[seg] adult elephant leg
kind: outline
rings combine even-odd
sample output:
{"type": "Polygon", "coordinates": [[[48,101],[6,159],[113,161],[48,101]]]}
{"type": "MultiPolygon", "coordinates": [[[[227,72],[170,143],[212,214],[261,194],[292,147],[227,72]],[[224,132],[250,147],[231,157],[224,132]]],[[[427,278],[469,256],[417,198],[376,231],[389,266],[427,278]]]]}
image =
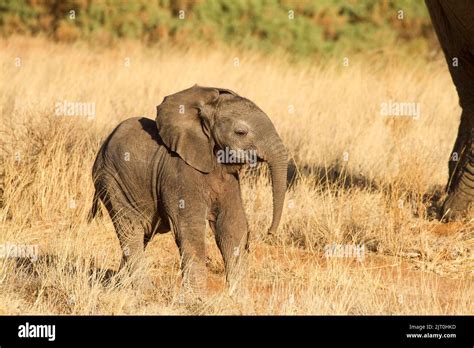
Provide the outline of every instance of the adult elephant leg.
{"type": "Polygon", "coordinates": [[[472,24],[474,20],[474,4],[469,0],[425,0],[435,30],[444,53],[449,70],[459,96],[460,104],[463,110],[457,137],[449,163],[449,179],[447,187],[448,195],[444,203],[441,213],[448,220],[471,218],[467,214],[474,199],[474,155],[473,151],[474,99],[474,28],[472,24]]]}
{"type": "Polygon", "coordinates": [[[474,201],[474,155],[473,126],[474,110],[469,113],[470,109],[464,108],[459,129],[458,134],[451,158],[449,169],[450,179],[447,186],[448,196],[443,206],[443,215],[449,220],[458,220],[467,217],[474,201]]]}
{"type": "Polygon", "coordinates": [[[241,199],[238,181],[236,181],[226,188],[226,191],[219,203],[219,211],[216,221],[214,225],[216,241],[223,258],[225,266],[226,279],[229,290],[232,293],[238,289],[244,284],[248,266],[249,234],[247,222],[241,199]]]}
{"type": "Polygon", "coordinates": [[[471,137],[469,130],[469,118],[472,118],[472,115],[468,115],[468,111],[464,110],[461,116],[461,121],[459,126],[455,144],[454,144],[449,163],[449,181],[446,188],[448,193],[452,191],[456,185],[461,173],[460,169],[465,164],[461,161],[465,158],[461,156],[464,152],[466,145],[469,141],[471,137]]]}

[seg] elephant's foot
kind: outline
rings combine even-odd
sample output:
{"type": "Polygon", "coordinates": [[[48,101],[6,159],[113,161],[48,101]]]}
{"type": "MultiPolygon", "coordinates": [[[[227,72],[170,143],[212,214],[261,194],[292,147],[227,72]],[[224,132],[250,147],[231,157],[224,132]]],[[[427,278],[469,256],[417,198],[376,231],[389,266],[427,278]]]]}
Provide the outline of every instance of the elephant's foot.
{"type": "Polygon", "coordinates": [[[242,303],[251,299],[251,295],[249,290],[248,279],[244,278],[227,284],[227,292],[226,294],[232,299],[239,302],[242,301],[242,303]]]}
{"type": "Polygon", "coordinates": [[[459,190],[449,194],[444,202],[441,213],[442,213],[442,219],[445,221],[456,221],[469,220],[474,218],[474,201],[472,196],[459,190]]]}
{"type": "Polygon", "coordinates": [[[473,212],[474,204],[474,141],[471,139],[464,141],[467,143],[461,153],[461,157],[458,167],[452,170],[451,178],[448,187],[448,196],[443,204],[442,213],[444,219],[448,221],[471,220],[474,216],[473,212]]]}
{"type": "Polygon", "coordinates": [[[144,258],[134,259],[132,262],[130,259],[126,262],[122,261],[120,266],[118,270],[115,275],[118,277],[118,282],[123,286],[130,286],[132,289],[148,291],[156,288],[152,278],[150,276],[148,271],[149,269],[149,265],[148,260],[144,258]]]}
{"type": "Polygon", "coordinates": [[[192,264],[184,270],[182,286],[181,288],[179,302],[184,304],[192,302],[201,301],[207,296],[207,270],[205,266],[206,265],[192,264]]]}
{"type": "Polygon", "coordinates": [[[247,289],[248,277],[248,264],[246,259],[241,258],[232,268],[226,271],[226,282],[228,293],[229,295],[234,296],[242,293],[247,289]]]}

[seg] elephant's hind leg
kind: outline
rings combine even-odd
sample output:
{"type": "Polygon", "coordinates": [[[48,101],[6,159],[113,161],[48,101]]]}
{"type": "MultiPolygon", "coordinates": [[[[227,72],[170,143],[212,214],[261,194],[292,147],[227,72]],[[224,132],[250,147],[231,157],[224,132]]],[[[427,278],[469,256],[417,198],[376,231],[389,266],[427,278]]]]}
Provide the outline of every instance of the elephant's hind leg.
{"type": "Polygon", "coordinates": [[[102,197],[103,202],[107,209],[114,226],[122,251],[122,257],[119,268],[120,270],[127,265],[130,265],[132,270],[136,269],[139,262],[143,256],[145,244],[145,229],[141,222],[143,220],[129,205],[125,204],[117,196],[109,197],[107,194],[102,197]]]}
{"type": "Polygon", "coordinates": [[[122,251],[122,258],[120,262],[119,270],[126,266],[130,266],[131,270],[135,270],[142,259],[145,246],[145,229],[142,223],[143,219],[139,215],[128,202],[121,192],[121,189],[115,185],[110,183],[110,180],[103,179],[96,183],[96,189],[114,225],[120,244],[122,251]]]}
{"type": "Polygon", "coordinates": [[[144,227],[139,223],[140,219],[129,215],[125,215],[114,218],[113,221],[119,240],[122,251],[122,259],[120,265],[120,269],[127,265],[133,270],[137,269],[138,264],[143,258],[145,243],[145,234],[144,227]]]}

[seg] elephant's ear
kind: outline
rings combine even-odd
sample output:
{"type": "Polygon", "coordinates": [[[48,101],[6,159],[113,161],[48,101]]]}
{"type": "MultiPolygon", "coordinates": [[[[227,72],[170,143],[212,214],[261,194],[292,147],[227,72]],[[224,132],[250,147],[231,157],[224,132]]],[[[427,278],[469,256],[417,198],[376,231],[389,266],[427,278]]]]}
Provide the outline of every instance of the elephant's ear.
{"type": "MultiPolygon", "coordinates": [[[[156,122],[158,131],[164,143],[171,151],[175,152],[188,164],[201,172],[208,173],[214,169],[216,162],[212,147],[211,141],[204,131],[200,111],[207,105],[211,105],[215,103],[219,96],[219,89],[213,88],[206,88],[195,85],[190,88],[164,98],[163,102],[157,107],[157,113],[156,122]]],[[[228,92],[223,90],[224,93],[228,92]]]]}

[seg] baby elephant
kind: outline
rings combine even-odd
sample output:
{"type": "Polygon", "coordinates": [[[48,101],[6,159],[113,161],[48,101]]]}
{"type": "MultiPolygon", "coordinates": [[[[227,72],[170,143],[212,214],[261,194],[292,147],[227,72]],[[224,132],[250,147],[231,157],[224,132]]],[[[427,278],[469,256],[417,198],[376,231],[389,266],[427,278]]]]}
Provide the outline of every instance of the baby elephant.
{"type": "Polygon", "coordinates": [[[223,257],[228,285],[233,287],[245,269],[249,232],[240,193],[239,171],[244,164],[255,165],[257,161],[267,161],[271,172],[273,201],[273,217],[269,233],[275,232],[280,221],[286,190],[287,162],[287,152],[270,119],[252,102],[227,89],[201,87],[197,85],[166,97],[157,108],[156,122],[146,118],[131,118],[118,125],[105,141],[98,153],[93,168],[95,191],[90,220],[96,215],[99,197],[105,206],[112,220],[123,251],[122,267],[129,261],[138,260],[147,244],[155,233],[164,233],[173,230],[175,239],[180,252],[184,283],[201,292],[206,282],[205,232],[207,220],[214,233],[218,247],[223,257]]]}

